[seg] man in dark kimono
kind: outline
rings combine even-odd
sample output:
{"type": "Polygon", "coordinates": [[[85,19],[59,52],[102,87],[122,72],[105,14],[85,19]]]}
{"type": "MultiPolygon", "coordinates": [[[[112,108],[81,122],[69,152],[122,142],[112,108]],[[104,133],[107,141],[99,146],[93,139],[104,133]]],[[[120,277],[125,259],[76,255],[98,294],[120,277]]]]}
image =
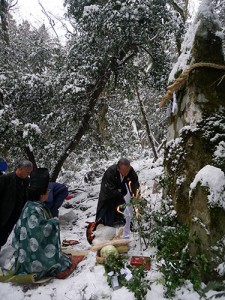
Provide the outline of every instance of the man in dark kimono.
{"type": "Polygon", "coordinates": [[[33,167],[32,163],[27,160],[23,160],[18,163],[14,172],[0,176],[0,249],[7,241],[8,237],[17,221],[24,206],[26,201],[26,192],[29,182],[28,177],[32,171],[33,167]]]}
{"type": "Polygon", "coordinates": [[[118,215],[117,211],[117,207],[120,205],[125,204],[128,193],[132,195],[132,194],[136,195],[137,191],[140,187],[137,174],[136,173],[126,158],[121,158],[118,163],[109,167],[104,174],[102,180],[98,203],[97,208],[96,217],[96,221],[101,223],[107,226],[114,226],[116,219],[118,215]],[[128,192],[128,187],[130,191],[128,192]]]}

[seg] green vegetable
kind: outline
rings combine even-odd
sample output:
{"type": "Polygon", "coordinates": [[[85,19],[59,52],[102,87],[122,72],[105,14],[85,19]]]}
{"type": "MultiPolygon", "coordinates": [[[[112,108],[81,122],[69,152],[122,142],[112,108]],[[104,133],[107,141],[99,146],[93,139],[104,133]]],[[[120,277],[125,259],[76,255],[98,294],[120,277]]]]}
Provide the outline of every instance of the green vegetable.
{"type": "Polygon", "coordinates": [[[100,256],[106,258],[112,255],[113,256],[118,257],[119,255],[119,254],[115,246],[111,245],[110,245],[103,247],[100,252],[100,256]]]}

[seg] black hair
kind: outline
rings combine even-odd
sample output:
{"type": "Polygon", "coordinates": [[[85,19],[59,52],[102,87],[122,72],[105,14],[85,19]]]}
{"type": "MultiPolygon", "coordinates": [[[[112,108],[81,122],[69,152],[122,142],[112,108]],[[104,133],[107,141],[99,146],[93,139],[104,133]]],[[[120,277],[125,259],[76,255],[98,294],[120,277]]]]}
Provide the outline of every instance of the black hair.
{"type": "Polygon", "coordinates": [[[40,199],[41,195],[42,195],[46,194],[48,186],[47,186],[44,188],[40,188],[30,187],[30,185],[27,189],[27,200],[30,201],[40,201],[40,199]]]}
{"type": "Polygon", "coordinates": [[[118,166],[122,165],[130,166],[130,161],[126,158],[122,158],[118,161],[117,166],[120,167],[118,166]]]}

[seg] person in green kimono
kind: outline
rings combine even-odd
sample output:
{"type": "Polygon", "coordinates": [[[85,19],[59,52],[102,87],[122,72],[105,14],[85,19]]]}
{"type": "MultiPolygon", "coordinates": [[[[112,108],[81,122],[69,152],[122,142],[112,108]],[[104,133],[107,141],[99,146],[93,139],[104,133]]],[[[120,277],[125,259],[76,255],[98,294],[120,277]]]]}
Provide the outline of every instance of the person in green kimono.
{"type": "Polygon", "coordinates": [[[14,254],[15,260],[14,268],[16,274],[36,274],[37,279],[48,276],[54,276],[60,278],[60,274],[66,272],[68,276],[76,266],[73,262],[73,257],[66,254],[61,251],[59,222],[57,218],[53,218],[50,211],[44,203],[48,197],[48,192],[49,174],[47,168],[38,168],[31,173],[30,182],[27,192],[27,196],[28,200],[22,211],[19,219],[14,229],[14,233],[12,243],[13,247],[16,249],[14,254]]]}

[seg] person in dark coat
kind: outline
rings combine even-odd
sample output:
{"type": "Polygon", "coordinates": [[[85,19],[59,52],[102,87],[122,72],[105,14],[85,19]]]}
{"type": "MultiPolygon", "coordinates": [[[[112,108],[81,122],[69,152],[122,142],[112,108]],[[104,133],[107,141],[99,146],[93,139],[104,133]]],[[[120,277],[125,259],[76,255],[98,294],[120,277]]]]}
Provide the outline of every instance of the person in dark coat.
{"type": "Polygon", "coordinates": [[[137,191],[140,187],[137,174],[136,173],[130,164],[129,159],[121,158],[118,163],[109,167],[104,174],[102,180],[101,186],[97,208],[96,217],[96,221],[105,225],[113,227],[115,222],[118,215],[116,210],[118,206],[125,203],[125,198],[127,194],[127,186],[131,189],[130,193],[136,195],[137,191]]]}
{"type": "Polygon", "coordinates": [[[0,249],[7,241],[8,237],[17,221],[24,206],[26,201],[26,192],[29,182],[28,176],[29,176],[33,169],[33,166],[31,162],[27,160],[24,160],[19,162],[17,166],[15,172],[10,173],[0,176],[0,249]]]}
{"type": "Polygon", "coordinates": [[[64,200],[68,195],[68,188],[63,184],[55,182],[50,182],[48,186],[49,191],[48,194],[48,199],[45,201],[45,205],[48,207],[51,212],[53,217],[58,217],[59,211],[58,211],[64,200]]]}

